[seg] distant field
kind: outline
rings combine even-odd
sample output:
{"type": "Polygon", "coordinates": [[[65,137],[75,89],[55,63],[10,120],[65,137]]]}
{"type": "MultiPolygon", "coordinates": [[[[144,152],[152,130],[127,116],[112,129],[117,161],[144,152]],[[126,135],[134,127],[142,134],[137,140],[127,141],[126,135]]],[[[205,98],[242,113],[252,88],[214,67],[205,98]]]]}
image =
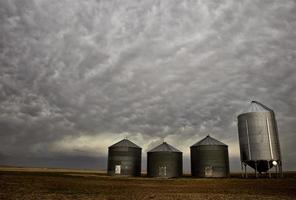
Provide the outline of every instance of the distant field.
{"type": "Polygon", "coordinates": [[[233,174],[233,178],[223,179],[195,179],[188,177],[177,179],[153,179],[144,177],[138,178],[118,178],[105,176],[102,172],[87,170],[54,169],[40,168],[8,168],[0,167],[0,199],[7,200],[15,199],[24,200],[41,199],[39,200],[58,199],[69,200],[67,199],[96,200],[104,199],[107,200],[117,199],[128,200],[152,199],[163,200],[177,200],[186,199],[190,200],[225,199],[266,199],[270,200],[277,199],[296,199],[296,173],[291,172],[285,174],[285,179],[240,179],[238,174],[233,174]]]}

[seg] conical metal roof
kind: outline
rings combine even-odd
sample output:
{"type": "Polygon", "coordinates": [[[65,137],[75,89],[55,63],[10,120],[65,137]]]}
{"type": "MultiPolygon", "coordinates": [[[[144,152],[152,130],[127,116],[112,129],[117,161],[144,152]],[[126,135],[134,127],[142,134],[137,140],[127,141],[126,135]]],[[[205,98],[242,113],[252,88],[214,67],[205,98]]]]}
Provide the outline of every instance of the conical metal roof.
{"type": "Polygon", "coordinates": [[[140,147],[129,140],[128,139],[124,139],[116,143],[109,147],[109,148],[116,147],[129,147],[138,148],[142,148],[140,147]]]}
{"type": "Polygon", "coordinates": [[[271,112],[272,110],[266,106],[261,103],[257,101],[252,101],[248,108],[247,109],[243,111],[243,113],[258,112],[271,112]]]}
{"type": "Polygon", "coordinates": [[[228,146],[227,145],[213,138],[208,135],[209,136],[207,136],[203,139],[191,146],[191,147],[198,146],[213,145],[214,145],[217,146],[215,145],[222,146],[220,145],[224,146],[228,146]]]}
{"type": "Polygon", "coordinates": [[[172,146],[168,144],[165,142],[162,143],[162,144],[156,147],[149,151],[150,152],[182,152],[172,146]]]}

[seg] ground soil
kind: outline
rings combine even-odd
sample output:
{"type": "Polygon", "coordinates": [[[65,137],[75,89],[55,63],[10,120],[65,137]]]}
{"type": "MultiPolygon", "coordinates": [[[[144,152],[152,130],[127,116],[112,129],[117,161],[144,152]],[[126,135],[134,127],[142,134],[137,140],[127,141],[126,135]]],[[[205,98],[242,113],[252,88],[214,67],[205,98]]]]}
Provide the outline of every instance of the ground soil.
{"type": "Polygon", "coordinates": [[[85,200],[113,200],[117,199],[128,200],[143,200],[147,199],[168,200],[179,200],[184,199],[188,200],[227,199],[266,199],[270,200],[277,199],[296,199],[296,173],[286,173],[285,178],[279,179],[258,178],[243,179],[234,173],[231,178],[219,179],[196,179],[189,177],[174,179],[155,179],[144,177],[135,178],[119,177],[107,177],[104,173],[95,171],[54,169],[18,168],[0,168],[0,199],[3,200],[39,200],[57,199],[66,200],[70,199],[85,200]]]}

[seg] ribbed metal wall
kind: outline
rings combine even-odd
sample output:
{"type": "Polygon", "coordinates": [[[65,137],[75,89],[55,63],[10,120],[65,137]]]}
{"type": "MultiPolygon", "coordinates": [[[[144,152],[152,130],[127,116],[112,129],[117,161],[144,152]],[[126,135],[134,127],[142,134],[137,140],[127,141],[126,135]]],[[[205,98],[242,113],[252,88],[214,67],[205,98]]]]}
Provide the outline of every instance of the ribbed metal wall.
{"type": "Polygon", "coordinates": [[[147,159],[147,175],[150,177],[160,177],[169,178],[178,177],[182,176],[182,169],[183,171],[182,162],[182,152],[148,152],[147,159]]]}
{"type": "Polygon", "coordinates": [[[238,126],[239,140],[241,159],[242,162],[248,164],[250,167],[255,168],[260,172],[265,172],[272,167],[272,161],[276,161],[281,162],[280,148],[277,128],[275,116],[272,110],[267,111],[256,112],[252,112],[244,113],[238,116],[238,126]]]}
{"type": "Polygon", "coordinates": [[[212,144],[194,145],[190,147],[191,159],[191,170],[192,176],[197,177],[228,177],[229,175],[229,162],[228,149],[227,145],[225,145],[221,143],[222,144],[212,144]]]}
{"type": "Polygon", "coordinates": [[[118,176],[140,176],[141,174],[141,157],[142,149],[138,147],[122,146],[110,146],[108,150],[108,170],[107,174],[111,176],[117,175],[118,176]],[[120,168],[121,169],[116,172],[116,166],[120,168]]]}
{"type": "Polygon", "coordinates": [[[182,152],[178,150],[165,142],[164,143],[158,146],[151,150],[147,153],[147,175],[150,177],[158,177],[169,178],[178,177],[182,176],[183,166],[182,156],[182,152]]]}

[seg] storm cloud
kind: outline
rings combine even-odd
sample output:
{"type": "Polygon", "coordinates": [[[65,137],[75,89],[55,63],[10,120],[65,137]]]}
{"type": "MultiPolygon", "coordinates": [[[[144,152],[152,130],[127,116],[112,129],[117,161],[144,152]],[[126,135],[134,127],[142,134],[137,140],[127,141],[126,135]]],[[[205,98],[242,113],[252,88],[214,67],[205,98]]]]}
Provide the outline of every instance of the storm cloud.
{"type": "Polygon", "coordinates": [[[55,158],[75,158],[77,163],[71,161],[73,167],[83,167],[79,157],[105,158],[108,146],[126,137],[143,147],[144,153],[164,139],[184,152],[185,157],[189,155],[189,146],[209,134],[229,145],[230,155],[233,166],[239,166],[239,150],[237,132],[236,117],[248,104],[250,100],[259,100],[275,110],[277,118],[285,170],[296,170],[295,152],[296,74],[296,2],[292,0],[277,1],[273,0],[226,0],[222,1],[188,0],[184,1],[156,0],[143,1],[133,0],[87,0],[83,1],[63,0],[0,0],[0,164],[24,164],[16,158],[26,157],[28,165],[38,158],[54,159],[51,164],[40,159],[39,165],[55,166],[55,158]]]}

